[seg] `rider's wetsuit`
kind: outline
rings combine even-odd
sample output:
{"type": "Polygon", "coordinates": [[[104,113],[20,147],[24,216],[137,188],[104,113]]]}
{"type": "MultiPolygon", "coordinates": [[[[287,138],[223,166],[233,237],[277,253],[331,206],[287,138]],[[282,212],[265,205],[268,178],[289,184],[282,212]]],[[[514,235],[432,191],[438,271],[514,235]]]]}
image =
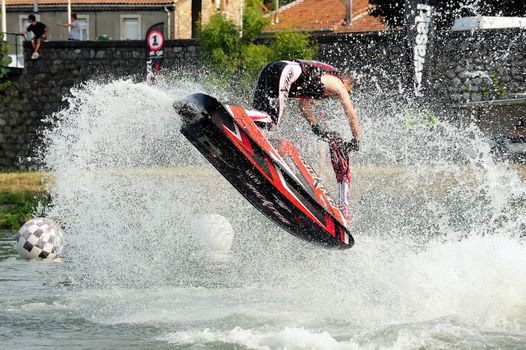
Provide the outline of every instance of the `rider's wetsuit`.
{"type": "Polygon", "coordinates": [[[339,75],[335,68],[331,66],[317,61],[297,60],[291,61],[278,61],[271,63],[264,67],[260,74],[254,95],[253,108],[268,113],[272,119],[274,124],[278,124],[283,113],[287,97],[320,99],[327,97],[321,78],[323,74],[339,75]]]}

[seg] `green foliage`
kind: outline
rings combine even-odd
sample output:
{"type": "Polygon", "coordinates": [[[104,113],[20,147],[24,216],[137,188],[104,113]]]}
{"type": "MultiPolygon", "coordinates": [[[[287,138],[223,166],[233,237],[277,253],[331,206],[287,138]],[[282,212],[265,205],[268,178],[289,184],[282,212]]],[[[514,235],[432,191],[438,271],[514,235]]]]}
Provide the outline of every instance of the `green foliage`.
{"type": "Polygon", "coordinates": [[[219,13],[211,16],[209,23],[200,30],[199,35],[199,41],[204,54],[203,57],[207,65],[214,69],[222,69],[231,74],[235,71],[235,67],[239,64],[241,40],[239,35],[239,31],[233,22],[227,20],[219,13]]]}
{"type": "Polygon", "coordinates": [[[271,61],[273,54],[271,48],[265,45],[259,45],[251,43],[244,48],[243,53],[243,67],[245,78],[249,80],[247,83],[258,74],[261,68],[271,61]]]}
{"type": "Polygon", "coordinates": [[[404,8],[403,1],[395,1],[395,2],[387,0],[369,0],[369,2],[372,6],[369,12],[372,16],[383,17],[383,20],[388,26],[395,27],[402,25],[404,20],[404,8]]]}
{"type": "Polygon", "coordinates": [[[251,42],[261,35],[261,33],[265,26],[270,25],[270,18],[263,16],[261,8],[262,4],[261,0],[246,0],[246,8],[243,15],[243,31],[242,35],[245,42],[251,42]]]}
{"type": "Polygon", "coordinates": [[[482,87],[482,92],[485,99],[504,99],[507,95],[508,89],[505,81],[500,80],[497,75],[497,74],[494,70],[491,76],[491,85],[486,85],[482,87]]]}
{"type": "Polygon", "coordinates": [[[42,193],[26,192],[20,192],[0,191],[0,229],[17,230],[27,221],[32,218],[35,210],[39,203],[49,203],[49,198],[42,193]]]}
{"type": "Polygon", "coordinates": [[[11,59],[8,54],[9,50],[8,46],[3,40],[3,35],[0,35],[0,92],[6,89],[11,83],[8,79],[8,74],[9,70],[8,66],[11,62],[11,59]]]}
{"type": "Polygon", "coordinates": [[[272,55],[272,60],[285,59],[296,59],[300,58],[305,59],[312,59],[314,56],[317,49],[316,45],[311,42],[309,36],[303,33],[287,31],[276,33],[275,38],[271,45],[272,55]]]}
{"type": "Polygon", "coordinates": [[[404,111],[405,127],[406,129],[423,128],[427,128],[431,127],[435,125],[439,122],[438,117],[434,113],[427,109],[421,109],[409,108],[404,111]]]}
{"type": "Polygon", "coordinates": [[[316,47],[311,42],[308,35],[302,33],[284,32],[276,34],[270,45],[258,44],[254,42],[261,35],[263,30],[270,22],[269,18],[263,16],[262,9],[262,0],[247,0],[243,18],[242,30],[219,13],[212,16],[207,24],[200,29],[199,40],[205,62],[211,73],[210,79],[216,83],[221,82],[228,86],[239,87],[243,92],[251,89],[259,72],[265,65],[274,60],[298,58],[310,59],[315,55],[316,47]],[[233,80],[237,84],[232,84],[233,80]]]}

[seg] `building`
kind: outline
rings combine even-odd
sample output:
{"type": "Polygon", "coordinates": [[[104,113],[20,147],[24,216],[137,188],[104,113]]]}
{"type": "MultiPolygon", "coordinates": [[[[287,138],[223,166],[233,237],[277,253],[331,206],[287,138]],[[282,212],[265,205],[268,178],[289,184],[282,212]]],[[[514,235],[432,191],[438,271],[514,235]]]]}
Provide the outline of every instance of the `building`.
{"type": "Polygon", "coordinates": [[[283,30],[304,31],[315,33],[360,32],[379,31],[388,29],[382,22],[381,18],[375,17],[369,14],[370,5],[368,0],[297,0],[269,14],[272,19],[272,23],[267,28],[268,31],[279,31],[283,30]],[[352,14],[347,15],[347,6],[350,6],[352,14]],[[350,16],[350,21],[346,18],[350,16]]]}
{"type": "MultiPolygon", "coordinates": [[[[192,23],[201,18],[205,23],[212,14],[220,11],[235,22],[239,23],[242,15],[241,6],[242,0],[71,0],[71,11],[77,14],[81,27],[81,34],[82,40],[96,40],[101,36],[106,36],[111,40],[139,40],[144,38],[147,29],[152,25],[159,22],[165,22],[165,37],[172,39],[186,39],[192,37],[192,23]]],[[[24,31],[27,26],[27,16],[32,13],[36,14],[38,20],[48,25],[49,31],[48,40],[67,40],[68,33],[66,28],[60,26],[56,23],[68,23],[68,0],[5,0],[7,11],[7,32],[16,33],[24,31]]]]}

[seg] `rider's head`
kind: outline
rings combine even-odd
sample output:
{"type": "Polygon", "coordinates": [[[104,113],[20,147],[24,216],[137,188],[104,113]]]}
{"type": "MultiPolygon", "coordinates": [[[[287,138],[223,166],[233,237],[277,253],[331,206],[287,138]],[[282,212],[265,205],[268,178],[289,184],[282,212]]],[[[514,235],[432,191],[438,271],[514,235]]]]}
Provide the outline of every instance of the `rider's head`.
{"type": "Polygon", "coordinates": [[[342,81],[346,90],[350,93],[353,90],[354,86],[354,80],[350,73],[340,74],[340,78],[342,81]]]}

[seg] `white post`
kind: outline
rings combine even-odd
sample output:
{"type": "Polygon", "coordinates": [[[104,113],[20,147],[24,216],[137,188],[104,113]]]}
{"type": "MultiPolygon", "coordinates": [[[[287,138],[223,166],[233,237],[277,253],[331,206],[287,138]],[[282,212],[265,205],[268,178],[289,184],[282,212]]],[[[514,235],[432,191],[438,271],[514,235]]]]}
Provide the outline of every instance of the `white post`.
{"type": "Polygon", "coordinates": [[[345,1],[346,9],[346,14],[345,18],[346,26],[350,26],[352,21],[352,0],[347,0],[345,1]]]}
{"type": "MultiPolygon", "coordinates": [[[[68,24],[71,25],[71,16],[72,12],[71,9],[71,0],[68,0],[67,5],[67,12],[68,20],[68,24]]],[[[68,27],[68,32],[72,31],[71,30],[71,28],[69,25],[68,27]]]]}
{"type": "Polygon", "coordinates": [[[176,39],[178,34],[177,21],[177,8],[176,1],[178,0],[173,0],[173,19],[172,28],[173,38],[170,39],[176,39]]]}
{"type": "Polygon", "coordinates": [[[164,7],[164,10],[167,16],[167,27],[168,29],[167,34],[167,38],[168,40],[171,39],[171,17],[170,12],[167,7],[164,7]]]}
{"type": "MultiPolygon", "coordinates": [[[[33,0],[33,13],[34,13],[36,17],[37,16],[39,12],[38,5],[38,0],[33,0]]],[[[40,20],[40,18],[37,18],[37,20],[40,20]]]]}
{"type": "Polygon", "coordinates": [[[275,10],[274,23],[279,23],[278,10],[279,12],[279,0],[275,0],[275,10]]]}
{"type": "Polygon", "coordinates": [[[5,33],[7,32],[6,19],[6,0],[2,0],[1,7],[1,12],[2,20],[1,27],[1,31],[4,33],[2,37],[4,41],[7,41],[7,36],[5,33]]]}

